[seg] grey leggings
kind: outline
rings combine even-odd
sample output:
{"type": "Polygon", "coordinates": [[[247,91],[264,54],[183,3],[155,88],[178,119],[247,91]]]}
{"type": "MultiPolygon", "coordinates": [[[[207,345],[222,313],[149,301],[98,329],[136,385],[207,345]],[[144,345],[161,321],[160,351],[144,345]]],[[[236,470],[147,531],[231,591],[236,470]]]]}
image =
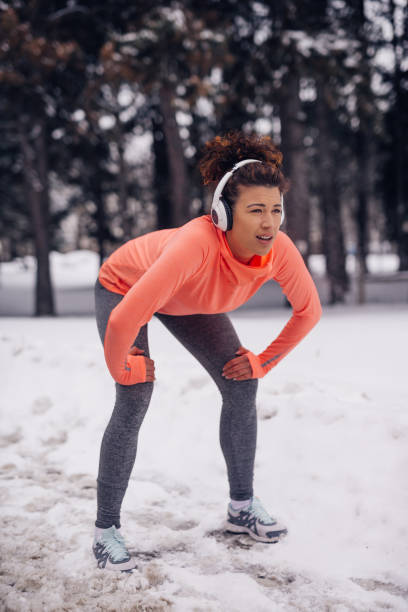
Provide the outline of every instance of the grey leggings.
{"type": "MultiPolygon", "coordinates": [[[[203,366],[214,380],[222,396],[222,406],[219,431],[221,448],[226,462],[230,497],[236,500],[249,499],[253,494],[253,477],[257,430],[256,397],[258,379],[238,381],[223,378],[222,371],[224,364],[235,357],[235,351],[242,345],[228,316],[224,313],[175,316],[156,313],[154,314],[203,366]]],[[[116,383],[116,399],[114,409],[102,439],[97,484],[97,527],[106,528],[113,525],[120,528],[120,509],[135,461],[139,430],[149,405],[153,389],[153,382],[145,382],[127,386],[116,383]]],[[[103,345],[107,323],[111,312],[124,296],[107,290],[97,279],[95,286],[95,306],[97,327],[103,345]]],[[[147,330],[148,324],[144,324],[133,344],[145,351],[144,355],[150,357],[147,330]]]]}

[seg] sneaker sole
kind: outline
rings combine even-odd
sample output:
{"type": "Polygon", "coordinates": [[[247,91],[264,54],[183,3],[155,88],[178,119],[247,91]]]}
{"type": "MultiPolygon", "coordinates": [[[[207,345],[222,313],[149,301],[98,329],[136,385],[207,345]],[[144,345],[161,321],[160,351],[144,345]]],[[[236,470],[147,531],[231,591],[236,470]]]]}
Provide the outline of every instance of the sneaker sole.
{"type": "Polygon", "coordinates": [[[112,567],[102,567],[98,565],[97,564],[97,569],[99,569],[107,572],[120,573],[133,573],[133,571],[137,569],[137,565],[131,568],[125,569],[116,568],[112,567]]]}
{"type": "Polygon", "coordinates": [[[130,556],[129,560],[123,563],[116,564],[110,563],[108,559],[105,565],[99,565],[99,561],[95,553],[95,550],[93,549],[94,556],[97,562],[97,568],[102,570],[109,571],[127,573],[131,573],[138,568],[136,560],[130,556]]]}
{"type": "Polygon", "coordinates": [[[247,527],[235,525],[226,520],[225,527],[226,531],[234,533],[246,533],[251,536],[255,540],[266,543],[277,543],[281,539],[287,535],[287,531],[282,531],[272,538],[267,538],[263,536],[260,536],[254,533],[247,527]]]}

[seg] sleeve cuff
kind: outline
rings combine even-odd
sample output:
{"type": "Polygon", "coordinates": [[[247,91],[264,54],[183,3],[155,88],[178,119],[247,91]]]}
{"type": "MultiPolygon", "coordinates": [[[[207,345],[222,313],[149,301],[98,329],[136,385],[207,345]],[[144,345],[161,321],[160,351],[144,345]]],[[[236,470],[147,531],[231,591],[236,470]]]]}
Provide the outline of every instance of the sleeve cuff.
{"type": "Polygon", "coordinates": [[[119,384],[127,386],[143,382],[146,382],[146,368],[144,356],[140,355],[132,355],[128,354],[125,360],[123,370],[109,370],[114,380],[119,384]]]}
{"type": "Polygon", "coordinates": [[[260,358],[252,352],[249,350],[246,354],[249,360],[251,366],[252,372],[252,378],[261,378],[265,376],[266,372],[263,367],[262,367],[260,358]]]}

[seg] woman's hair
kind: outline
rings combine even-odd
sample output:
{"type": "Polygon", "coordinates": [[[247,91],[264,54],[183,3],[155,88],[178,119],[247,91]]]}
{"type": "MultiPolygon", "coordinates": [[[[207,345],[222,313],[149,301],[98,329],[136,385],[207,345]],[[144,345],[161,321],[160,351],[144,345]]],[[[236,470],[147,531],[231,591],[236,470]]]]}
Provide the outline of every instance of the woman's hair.
{"type": "Polygon", "coordinates": [[[262,136],[255,134],[246,134],[238,130],[231,130],[222,136],[218,135],[205,143],[199,163],[199,169],[205,185],[218,182],[226,172],[232,169],[235,164],[244,159],[257,159],[265,163],[248,163],[236,170],[227,182],[223,190],[223,197],[233,206],[235,201],[239,194],[239,186],[263,186],[278,187],[281,193],[287,192],[289,188],[289,181],[284,175],[281,168],[283,156],[269,136],[262,136]]]}

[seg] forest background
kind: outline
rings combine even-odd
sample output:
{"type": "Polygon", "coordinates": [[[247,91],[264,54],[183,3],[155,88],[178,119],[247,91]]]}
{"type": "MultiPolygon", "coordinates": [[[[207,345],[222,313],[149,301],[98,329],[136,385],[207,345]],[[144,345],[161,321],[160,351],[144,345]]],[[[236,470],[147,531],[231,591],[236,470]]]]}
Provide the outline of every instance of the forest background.
{"type": "Polygon", "coordinates": [[[285,200],[285,231],[292,237],[307,262],[312,254],[323,254],[330,304],[343,303],[351,286],[345,258],[355,255],[360,301],[364,301],[364,285],[372,272],[366,262],[370,253],[394,253],[398,258],[398,276],[408,280],[408,71],[408,7],[403,0],[328,0],[240,2],[236,0],[129,1],[79,2],[73,0],[0,1],[0,251],[1,263],[32,255],[36,257],[35,315],[55,315],[54,289],[50,272],[50,253],[87,249],[98,253],[100,263],[124,241],[156,229],[179,226],[198,215],[209,213],[209,193],[202,183],[196,166],[204,143],[215,135],[235,128],[270,135],[284,153],[284,170],[292,184],[285,200]]]}

